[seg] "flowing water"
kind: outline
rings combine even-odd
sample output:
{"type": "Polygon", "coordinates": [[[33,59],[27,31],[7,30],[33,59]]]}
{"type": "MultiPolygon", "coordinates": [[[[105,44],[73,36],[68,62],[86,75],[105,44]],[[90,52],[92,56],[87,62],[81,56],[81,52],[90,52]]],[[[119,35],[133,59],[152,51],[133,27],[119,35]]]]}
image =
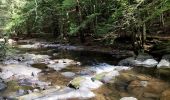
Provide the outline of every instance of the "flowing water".
{"type": "MultiPolygon", "coordinates": [[[[98,88],[99,89],[92,90],[95,94],[96,96],[88,100],[118,100],[123,97],[135,97],[139,99],[140,100],[169,100],[165,97],[168,95],[169,97],[169,94],[163,93],[167,89],[169,88],[168,77],[168,75],[162,76],[158,75],[156,70],[153,68],[149,69],[141,68],[134,68],[131,70],[124,70],[120,71],[120,75],[115,77],[114,82],[115,83],[107,83],[98,88]],[[143,85],[146,81],[148,86],[143,85]]],[[[59,86],[63,87],[67,86],[70,81],[75,77],[67,77],[61,74],[64,72],[71,72],[76,73],[76,77],[80,71],[85,70],[83,69],[88,69],[89,66],[96,66],[101,64],[116,65],[117,65],[120,60],[124,58],[124,57],[118,59],[118,58],[114,56],[109,54],[96,52],[92,51],[85,51],[63,50],[59,50],[54,48],[46,49],[24,49],[14,48],[20,51],[16,52],[19,54],[29,53],[32,54],[49,55],[51,60],[60,59],[70,59],[81,63],[81,65],[68,65],[70,66],[64,68],[59,71],[57,71],[53,69],[48,67],[46,63],[35,63],[31,64],[32,67],[37,68],[42,70],[42,71],[39,75],[39,80],[46,82],[51,82],[52,87],[53,86],[59,86]]],[[[1,91],[0,92],[0,96],[8,97],[14,93],[14,95],[17,91],[22,90],[34,90],[34,87],[28,86],[20,86],[17,81],[8,81],[7,83],[6,81],[7,87],[7,88],[1,91]]]]}

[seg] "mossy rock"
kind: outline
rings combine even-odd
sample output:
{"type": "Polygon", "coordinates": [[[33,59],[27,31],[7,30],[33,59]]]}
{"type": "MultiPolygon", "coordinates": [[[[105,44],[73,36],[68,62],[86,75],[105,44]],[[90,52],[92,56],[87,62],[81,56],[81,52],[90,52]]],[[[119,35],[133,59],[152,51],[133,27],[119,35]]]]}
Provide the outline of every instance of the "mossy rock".
{"type": "Polygon", "coordinates": [[[7,88],[8,90],[13,91],[17,91],[21,89],[24,90],[32,90],[34,88],[30,86],[20,86],[17,81],[9,81],[7,84],[8,87],[7,88]]]}
{"type": "Polygon", "coordinates": [[[92,79],[93,81],[97,80],[101,81],[105,76],[107,73],[108,72],[105,72],[98,74],[93,77],[92,79]]]}
{"type": "Polygon", "coordinates": [[[85,79],[84,77],[77,77],[75,78],[70,82],[68,86],[75,89],[79,89],[80,85],[85,79]]]}

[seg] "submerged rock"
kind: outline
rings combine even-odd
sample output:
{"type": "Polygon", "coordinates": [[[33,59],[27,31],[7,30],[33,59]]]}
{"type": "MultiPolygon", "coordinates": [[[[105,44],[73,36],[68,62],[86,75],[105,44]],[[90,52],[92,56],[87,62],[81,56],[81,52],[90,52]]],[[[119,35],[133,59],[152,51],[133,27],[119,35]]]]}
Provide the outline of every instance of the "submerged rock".
{"type": "Polygon", "coordinates": [[[73,78],[76,74],[72,72],[64,72],[60,74],[62,74],[62,75],[68,78],[73,78]]]}
{"type": "Polygon", "coordinates": [[[39,88],[43,90],[43,89],[47,89],[51,83],[49,82],[44,82],[37,80],[39,79],[29,78],[24,78],[26,79],[21,79],[18,81],[19,85],[24,86],[38,87],[39,88]]]}
{"type": "Polygon", "coordinates": [[[163,56],[161,60],[157,66],[157,68],[170,68],[170,55],[166,55],[164,56],[163,56]]]}
{"type": "Polygon", "coordinates": [[[161,96],[160,100],[170,100],[170,89],[168,89],[164,91],[161,96]]]}
{"type": "Polygon", "coordinates": [[[166,83],[165,82],[154,79],[152,79],[148,81],[143,81],[135,80],[130,83],[128,87],[128,92],[129,92],[136,96],[140,96],[140,98],[151,98],[158,99],[160,98],[160,94],[166,89],[170,86],[166,83]]]}
{"type": "Polygon", "coordinates": [[[120,61],[118,65],[123,66],[137,66],[150,67],[154,67],[159,63],[151,56],[146,54],[144,55],[138,55],[135,59],[135,57],[126,58],[126,59],[120,61]]]}

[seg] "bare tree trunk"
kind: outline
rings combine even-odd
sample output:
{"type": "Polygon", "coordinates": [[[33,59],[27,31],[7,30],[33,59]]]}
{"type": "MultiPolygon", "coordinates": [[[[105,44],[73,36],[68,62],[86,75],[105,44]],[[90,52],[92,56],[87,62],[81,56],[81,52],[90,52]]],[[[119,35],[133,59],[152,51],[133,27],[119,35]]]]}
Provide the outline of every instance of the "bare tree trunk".
{"type": "MultiPolygon", "coordinates": [[[[78,22],[79,26],[80,26],[83,20],[81,11],[80,4],[79,0],[77,0],[77,3],[76,10],[78,14],[79,20],[78,22]]],[[[85,41],[85,37],[82,29],[80,27],[79,34],[81,43],[84,43],[85,41]]]]}
{"type": "Polygon", "coordinates": [[[146,24],[144,22],[143,26],[142,39],[142,48],[145,49],[144,47],[146,39],[146,24]]]}

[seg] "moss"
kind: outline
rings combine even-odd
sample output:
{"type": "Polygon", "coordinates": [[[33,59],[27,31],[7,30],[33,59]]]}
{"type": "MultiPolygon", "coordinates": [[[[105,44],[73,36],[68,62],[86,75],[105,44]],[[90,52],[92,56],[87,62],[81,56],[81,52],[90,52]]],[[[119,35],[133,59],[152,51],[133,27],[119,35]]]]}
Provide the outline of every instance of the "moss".
{"type": "Polygon", "coordinates": [[[82,77],[77,77],[75,78],[70,82],[69,86],[74,88],[77,89],[79,88],[82,81],[86,79],[82,77]]]}
{"type": "Polygon", "coordinates": [[[30,86],[20,86],[17,81],[9,81],[7,84],[8,87],[6,88],[10,91],[16,91],[21,89],[24,90],[32,90],[34,88],[30,86]]]}
{"type": "Polygon", "coordinates": [[[107,73],[108,72],[105,72],[98,74],[93,77],[92,80],[102,80],[105,76],[107,73]]]}
{"type": "Polygon", "coordinates": [[[32,65],[34,68],[43,69],[41,70],[46,69],[48,68],[46,64],[42,63],[35,63],[37,64],[32,64],[32,65]]]}

